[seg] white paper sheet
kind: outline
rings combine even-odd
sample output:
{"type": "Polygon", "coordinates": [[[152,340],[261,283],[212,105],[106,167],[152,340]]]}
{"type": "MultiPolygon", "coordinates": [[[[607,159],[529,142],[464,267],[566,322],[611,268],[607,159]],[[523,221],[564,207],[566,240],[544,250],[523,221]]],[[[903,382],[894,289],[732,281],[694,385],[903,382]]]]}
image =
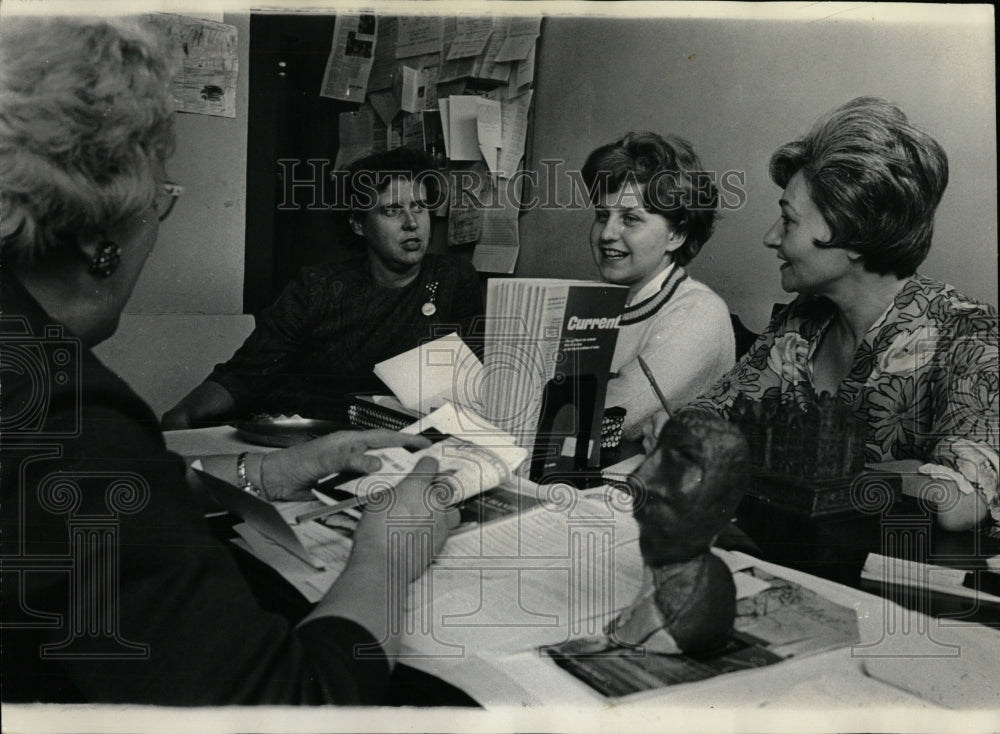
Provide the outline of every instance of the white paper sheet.
{"type": "Polygon", "coordinates": [[[479,160],[481,156],[478,138],[478,97],[469,95],[449,96],[448,113],[448,121],[449,131],[447,142],[450,160],[458,161],[472,161],[479,160]]]}
{"type": "Polygon", "coordinates": [[[485,51],[476,58],[476,67],[471,75],[484,79],[490,79],[502,82],[508,82],[511,70],[511,64],[497,62],[497,55],[507,37],[508,32],[511,22],[511,18],[496,18],[494,26],[494,30],[485,51]]]}
{"type": "Polygon", "coordinates": [[[477,135],[480,152],[490,171],[496,174],[499,164],[499,158],[502,141],[502,110],[501,103],[497,101],[483,98],[477,98],[477,135]]]}
{"type": "Polygon", "coordinates": [[[533,89],[511,99],[502,100],[502,113],[501,126],[502,136],[497,173],[501,176],[509,178],[518,170],[520,162],[524,154],[527,126],[527,120],[533,96],[533,89]]]}
{"type": "Polygon", "coordinates": [[[403,65],[402,70],[402,81],[400,99],[400,108],[407,113],[413,113],[423,109],[423,100],[421,96],[422,88],[422,75],[420,70],[412,68],[407,65],[403,65]]]}
{"type": "Polygon", "coordinates": [[[534,47],[538,36],[537,32],[533,34],[514,35],[510,31],[498,51],[496,59],[497,62],[508,62],[524,60],[534,47]]]}
{"type": "Polygon", "coordinates": [[[472,263],[477,271],[487,273],[513,274],[519,254],[519,247],[508,245],[493,245],[480,243],[476,246],[473,256],[472,263]]]}
{"type": "Polygon", "coordinates": [[[446,402],[460,402],[468,386],[475,385],[481,380],[482,364],[458,335],[453,333],[412,349],[375,365],[374,372],[393,392],[403,405],[412,410],[427,413],[446,402]]]}

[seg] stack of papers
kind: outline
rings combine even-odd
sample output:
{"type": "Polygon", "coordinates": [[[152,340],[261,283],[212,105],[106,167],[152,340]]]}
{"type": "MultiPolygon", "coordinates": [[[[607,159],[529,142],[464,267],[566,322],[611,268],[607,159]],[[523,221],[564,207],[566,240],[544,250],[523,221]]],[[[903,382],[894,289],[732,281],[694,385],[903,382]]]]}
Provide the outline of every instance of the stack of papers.
{"type": "Polygon", "coordinates": [[[861,573],[861,578],[866,580],[916,588],[994,603],[1000,603],[1000,594],[992,593],[995,587],[1000,584],[1000,573],[991,570],[979,569],[974,571],[946,567],[869,553],[861,573]]]}
{"type": "Polygon", "coordinates": [[[405,408],[422,413],[429,413],[447,403],[453,403],[465,406],[475,411],[482,411],[477,396],[478,388],[482,381],[483,364],[455,332],[412,349],[375,365],[374,372],[389,388],[405,408]]]}

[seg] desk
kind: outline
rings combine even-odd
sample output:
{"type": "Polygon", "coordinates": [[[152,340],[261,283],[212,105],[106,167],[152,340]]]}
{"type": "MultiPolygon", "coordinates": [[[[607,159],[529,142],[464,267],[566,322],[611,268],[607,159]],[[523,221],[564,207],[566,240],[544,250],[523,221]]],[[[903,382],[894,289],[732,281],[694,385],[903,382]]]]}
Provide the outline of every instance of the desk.
{"type": "MultiPolygon", "coordinates": [[[[567,705],[597,712],[606,708],[609,702],[537,652],[538,646],[594,634],[634,597],[640,586],[642,566],[638,549],[638,531],[625,498],[601,489],[582,492],[559,486],[537,489],[552,503],[549,509],[451,539],[442,558],[410,589],[409,614],[401,623],[405,641],[401,662],[454,684],[486,707],[567,705]]],[[[857,612],[861,644],[763,668],[648,692],[617,701],[616,707],[658,705],[731,708],[762,705],[953,707],[997,707],[995,664],[1000,658],[1000,631],[952,619],[939,620],[868,593],[772,563],[757,561],[758,567],[795,582],[857,612]]],[[[204,434],[167,436],[168,447],[194,438],[198,453],[234,438],[222,428],[204,434]]]]}
{"type": "MultiPolygon", "coordinates": [[[[623,513],[612,522],[624,541],[614,546],[610,572],[602,580],[595,554],[586,554],[592,574],[574,574],[571,549],[564,558],[551,557],[542,563],[537,557],[480,559],[478,579],[468,573],[461,579],[447,557],[431,569],[432,598],[426,601],[406,643],[407,663],[459,686],[487,708],[512,704],[535,706],[559,704],[600,710],[608,701],[537,653],[536,647],[598,632],[597,619],[607,620],[637,592],[641,567],[637,545],[629,529],[631,518],[623,513]],[[448,646],[460,646],[460,652],[451,657],[448,646]],[[560,595],[558,572],[564,572],[560,595]],[[541,578],[546,572],[555,576],[547,581],[541,578]]],[[[862,591],[767,562],[755,561],[754,565],[795,582],[857,612],[861,644],[763,668],[648,692],[617,700],[615,706],[677,705],[725,708],[768,705],[897,706],[996,707],[994,672],[1000,655],[1000,632],[987,627],[950,620],[937,620],[862,591]]],[[[547,524],[557,534],[570,526],[552,518],[547,524]]]]}

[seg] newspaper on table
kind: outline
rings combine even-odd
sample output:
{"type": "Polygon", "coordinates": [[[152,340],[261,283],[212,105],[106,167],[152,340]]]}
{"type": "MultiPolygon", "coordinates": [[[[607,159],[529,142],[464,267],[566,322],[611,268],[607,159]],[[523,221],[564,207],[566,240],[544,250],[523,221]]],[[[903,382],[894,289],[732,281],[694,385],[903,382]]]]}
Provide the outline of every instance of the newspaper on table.
{"type": "Polygon", "coordinates": [[[758,567],[742,568],[739,573],[764,583],[766,588],[737,600],[734,627],[724,645],[714,653],[698,657],[682,654],[660,654],[641,649],[616,645],[605,638],[582,638],[541,648],[555,663],[605,697],[615,699],[668,686],[699,681],[717,676],[761,667],[858,643],[860,639],[855,611],[832,601],[820,594],[758,567]]]}

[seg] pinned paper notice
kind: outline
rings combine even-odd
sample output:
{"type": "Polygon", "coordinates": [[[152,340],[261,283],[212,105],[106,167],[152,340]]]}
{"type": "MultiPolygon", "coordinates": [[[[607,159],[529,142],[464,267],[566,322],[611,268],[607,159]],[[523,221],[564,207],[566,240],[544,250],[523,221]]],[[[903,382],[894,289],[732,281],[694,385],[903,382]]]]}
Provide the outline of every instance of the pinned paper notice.
{"type": "Polygon", "coordinates": [[[420,71],[404,64],[402,68],[402,85],[400,97],[400,106],[403,111],[410,113],[421,111],[423,108],[423,94],[424,90],[422,82],[422,75],[420,71]]]}
{"type": "Polygon", "coordinates": [[[450,130],[449,126],[450,114],[450,99],[441,97],[438,103],[441,122],[442,135],[444,146],[444,150],[446,157],[451,158],[450,149],[450,130]]]}
{"type": "Polygon", "coordinates": [[[511,69],[510,64],[497,62],[497,57],[501,47],[506,39],[511,18],[499,18],[495,20],[494,30],[484,53],[476,59],[476,67],[472,75],[484,79],[490,79],[507,83],[510,75],[511,69]]]}
{"type": "Polygon", "coordinates": [[[398,19],[396,54],[397,59],[407,58],[424,54],[440,52],[443,34],[443,18],[434,16],[405,16],[398,19]]]}
{"type": "Polygon", "coordinates": [[[449,97],[448,112],[448,135],[446,140],[449,152],[448,157],[452,160],[465,161],[481,159],[478,136],[478,97],[464,95],[449,97]]]}
{"type": "Polygon", "coordinates": [[[478,55],[482,53],[493,31],[494,23],[493,18],[469,18],[463,17],[456,20],[457,25],[451,46],[446,57],[447,61],[478,55]]]}
{"type": "Polygon", "coordinates": [[[499,63],[504,62],[519,61],[525,59],[533,48],[540,31],[541,18],[509,18],[506,30],[506,36],[497,53],[495,61],[499,63]]]}
{"type": "Polygon", "coordinates": [[[376,34],[377,18],[371,14],[351,16],[338,14],[336,18],[332,43],[321,87],[320,96],[347,101],[360,102],[364,101],[373,62],[376,34]]]}
{"type": "Polygon", "coordinates": [[[391,125],[393,121],[400,109],[400,104],[392,90],[381,90],[379,91],[369,92],[367,97],[369,102],[385,125],[391,125]]]}
{"type": "Polygon", "coordinates": [[[482,198],[490,193],[489,189],[491,180],[486,167],[481,162],[477,162],[468,169],[451,170],[449,182],[450,204],[448,223],[448,244],[453,246],[473,243],[479,240],[482,227],[482,198]]]}
{"type": "Polygon", "coordinates": [[[499,157],[502,140],[501,120],[502,112],[501,104],[496,101],[481,98],[477,98],[477,134],[480,151],[489,168],[491,173],[496,173],[499,166],[499,157]]]}
{"type": "Polygon", "coordinates": [[[508,83],[508,97],[514,97],[524,88],[532,83],[534,75],[536,52],[533,46],[527,57],[523,60],[518,62],[512,73],[508,83]]]}
{"type": "Polygon", "coordinates": [[[402,146],[415,149],[424,149],[425,145],[423,129],[423,112],[417,112],[404,115],[402,118],[402,146]]]}
{"type": "Polygon", "coordinates": [[[177,71],[173,79],[172,91],[176,110],[181,111],[234,118],[236,114],[236,88],[239,65],[237,54],[237,27],[210,20],[165,13],[154,13],[144,16],[144,21],[153,25],[167,40],[177,64],[177,71]]]}
{"type": "Polygon", "coordinates": [[[499,175],[508,178],[514,175],[524,154],[527,125],[527,118],[533,95],[533,91],[529,90],[522,95],[503,102],[502,113],[502,140],[498,170],[499,175]]]}
{"type": "Polygon", "coordinates": [[[422,110],[436,109],[438,103],[437,90],[440,69],[440,65],[429,65],[422,68],[422,82],[424,89],[423,94],[419,95],[423,101],[422,110]]]}
{"type": "Polygon", "coordinates": [[[368,92],[390,88],[394,83],[396,72],[396,38],[398,19],[394,17],[378,17],[375,52],[373,62],[368,81],[368,92]]]}
{"type": "Polygon", "coordinates": [[[504,179],[497,179],[490,200],[491,206],[482,208],[482,227],[479,240],[473,255],[473,267],[482,272],[505,273],[513,273],[519,253],[519,239],[518,226],[519,206],[514,198],[508,181],[504,179]]]}
{"type": "Polygon", "coordinates": [[[344,165],[372,152],[385,149],[385,127],[377,121],[374,109],[369,105],[365,105],[354,112],[347,112],[339,114],[339,146],[335,164],[335,169],[342,169],[344,165]]]}

